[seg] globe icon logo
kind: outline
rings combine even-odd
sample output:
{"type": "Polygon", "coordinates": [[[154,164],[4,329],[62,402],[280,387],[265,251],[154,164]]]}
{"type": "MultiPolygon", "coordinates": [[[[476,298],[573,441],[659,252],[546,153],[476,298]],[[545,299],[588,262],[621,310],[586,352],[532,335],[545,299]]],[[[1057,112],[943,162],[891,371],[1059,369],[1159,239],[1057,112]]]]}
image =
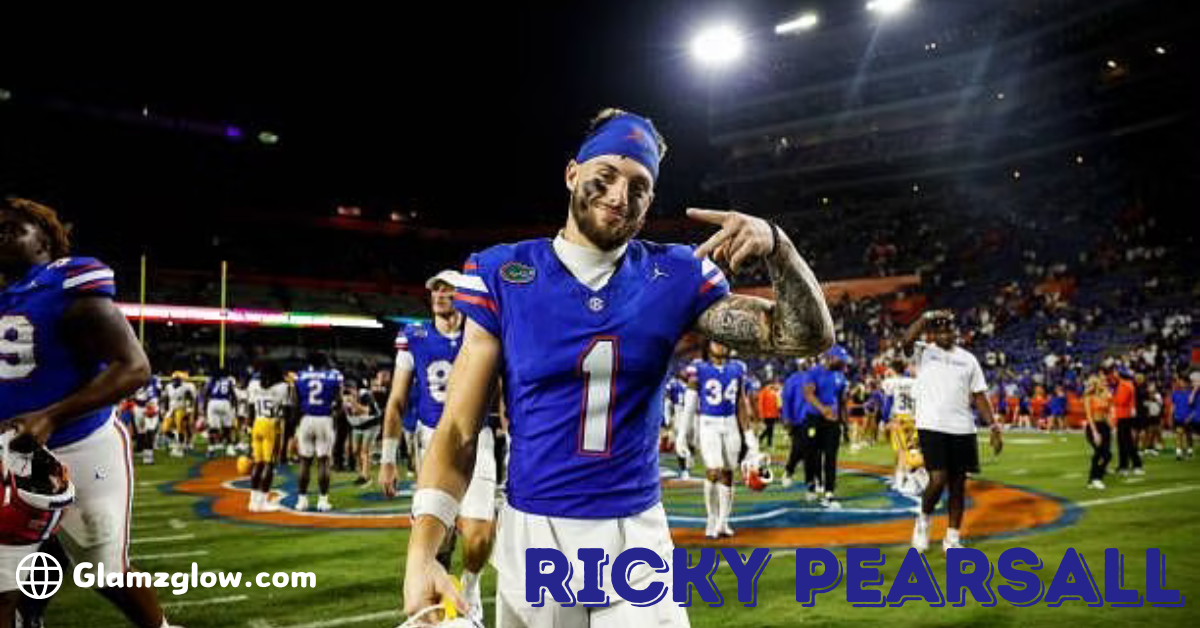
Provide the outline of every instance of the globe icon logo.
{"type": "Polygon", "coordinates": [[[40,552],[35,552],[25,557],[18,565],[16,575],[17,584],[20,591],[31,598],[36,599],[45,599],[54,595],[62,585],[63,574],[60,564],[53,556],[40,552]]]}

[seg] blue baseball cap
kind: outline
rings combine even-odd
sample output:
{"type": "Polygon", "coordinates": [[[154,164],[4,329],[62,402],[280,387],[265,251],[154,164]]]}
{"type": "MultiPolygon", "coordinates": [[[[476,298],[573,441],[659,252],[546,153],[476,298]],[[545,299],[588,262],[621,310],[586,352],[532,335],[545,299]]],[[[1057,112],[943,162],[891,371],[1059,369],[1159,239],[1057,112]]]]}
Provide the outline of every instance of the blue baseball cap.
{"type": "Polygon", "coordinates": [[[848,363],[852,361],[852,358],[846,349],[840,345],[834,345],[824,354],[826,358],[833,360],[837,360],[848,363]]]}

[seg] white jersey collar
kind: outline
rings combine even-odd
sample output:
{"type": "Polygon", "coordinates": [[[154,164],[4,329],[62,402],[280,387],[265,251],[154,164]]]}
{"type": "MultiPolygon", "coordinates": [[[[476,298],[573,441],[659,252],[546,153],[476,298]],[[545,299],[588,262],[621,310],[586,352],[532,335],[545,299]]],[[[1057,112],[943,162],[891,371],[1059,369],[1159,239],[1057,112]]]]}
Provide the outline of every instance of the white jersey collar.
{"type": "Polygon", "coordinates": [[[604,287],[614,274],[618,264],[628,245],[627,243],[611,251],[602,251],[586,247],[567,241],[560,231],[553,241],[552,246],[556,255],[572,275],[591,290],[597,290],[604,287]]]}

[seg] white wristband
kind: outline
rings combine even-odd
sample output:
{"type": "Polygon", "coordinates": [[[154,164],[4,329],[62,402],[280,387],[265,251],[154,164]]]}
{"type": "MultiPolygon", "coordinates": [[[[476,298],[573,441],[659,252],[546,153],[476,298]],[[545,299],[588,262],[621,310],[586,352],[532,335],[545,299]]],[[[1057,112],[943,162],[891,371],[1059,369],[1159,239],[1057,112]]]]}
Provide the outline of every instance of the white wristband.
{"type": "Polygon", "coordinates": [[[381,464],[396,464],[396,460],[397,450],[399,446],[399,438],[388,438],[386,437],[382,439],[381,464]]]}
{"type": "Polygon", "coordinates": [[[459,509],[459,501],[448,493],[440,489],[430,488],[421,488],[414,493],[412,507],[414,523],[416,519],[423,515],[429,515],[436,518],[449,530],[454,529],[459,509]]]}

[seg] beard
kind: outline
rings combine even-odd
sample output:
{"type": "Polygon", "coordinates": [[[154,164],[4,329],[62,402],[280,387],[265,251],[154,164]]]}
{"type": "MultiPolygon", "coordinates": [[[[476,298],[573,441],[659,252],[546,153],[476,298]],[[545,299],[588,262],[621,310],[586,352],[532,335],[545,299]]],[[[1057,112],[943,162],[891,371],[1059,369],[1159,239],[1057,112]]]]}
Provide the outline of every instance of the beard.
{"type": "Polygon", "coordinates": [[[603,251],[611,251],[625,244],[637,234],[644,224],[646,213],[643,209],[633,204],[627,205],[624,217],[616,227],[607,227],[601,224],[598,214],[601,210],[592,211],[585,190],[577,189],[572,195],[570,203],[572,217],[580,231],[590,242],[603,251]]]}

